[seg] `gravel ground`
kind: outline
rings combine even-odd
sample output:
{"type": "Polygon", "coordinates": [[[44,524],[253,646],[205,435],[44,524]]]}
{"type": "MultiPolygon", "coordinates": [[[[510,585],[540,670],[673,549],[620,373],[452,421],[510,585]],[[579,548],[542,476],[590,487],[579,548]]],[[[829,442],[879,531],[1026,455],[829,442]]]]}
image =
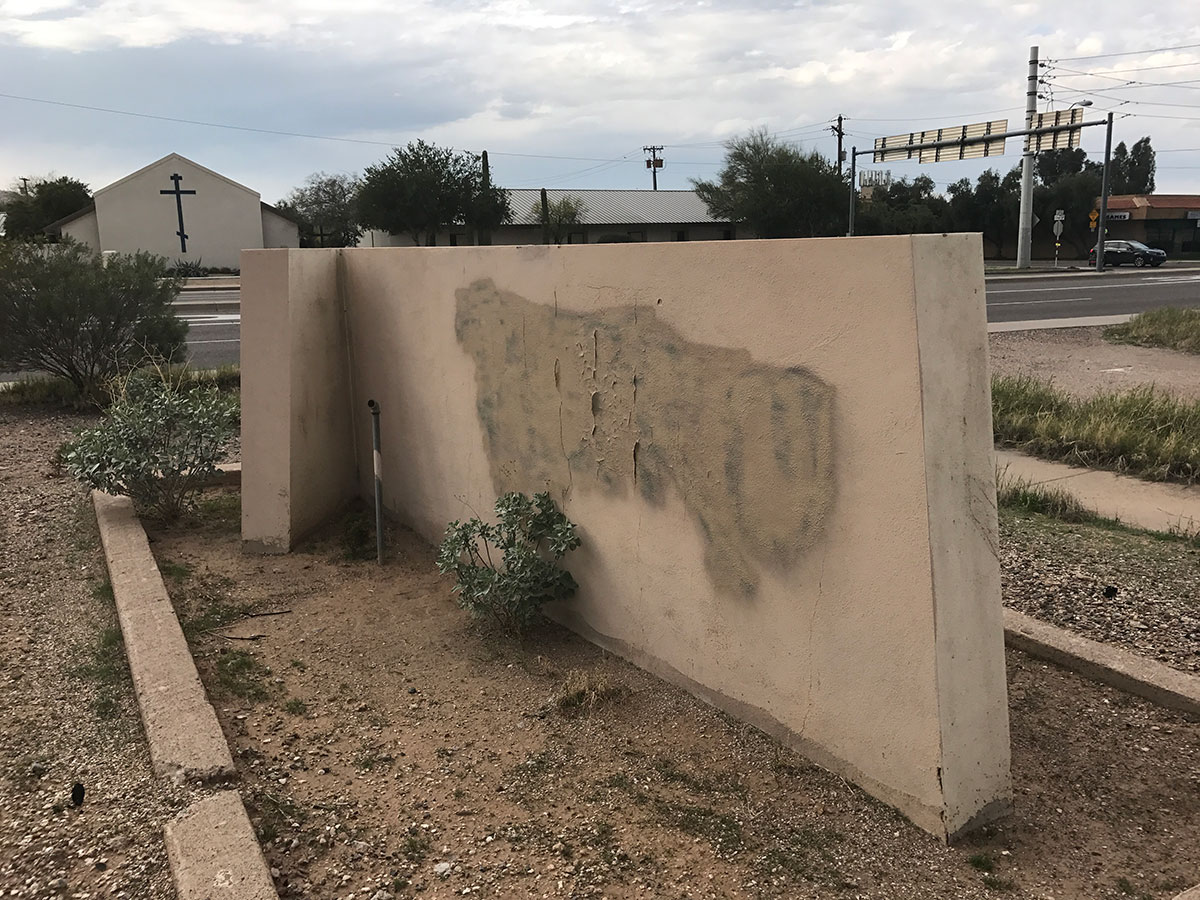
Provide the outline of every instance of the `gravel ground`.
{"type": "Polygon", "coordinates": [[[1082,525],[1074,525],[1040,516],[1004,512],[1001,517],[1001,550],[1004,602],[1011,608],[1099,641],[1110,643],[1187,671],[1200,672],[1200,549],[1188,543],[1082,525]]]}
{"type": "Polygon", "coordinates": [[[153,777],[124,656],[111,600],[100,587],[106,575],[92,515],[75,484],[52,470],[49,461],[57,445],[88,418],[0,410],[0,653],[0,896],[28,898],[75,897],[169,898],[174,897],[160,827],[180,805],[180,796],[153,777]],[[84,786],[83,804],[76,808],[70,799],[76,782],[84,786]]]}
{"type": "Polygon", "coordinates": [[[993,333],[989,337],[991,367],[994,373],[1004,375],[1028,374],[1050,379],[1060,388],[1078,396],[1087,396],[1103,390],[1119,390],[1147,383],[1154,383],[1179,395],[1200,399],[1200,356],[1164,349],[1113,344],[1102,339],[1103,328],[1070,328],[1020,332],[993,333]]]}

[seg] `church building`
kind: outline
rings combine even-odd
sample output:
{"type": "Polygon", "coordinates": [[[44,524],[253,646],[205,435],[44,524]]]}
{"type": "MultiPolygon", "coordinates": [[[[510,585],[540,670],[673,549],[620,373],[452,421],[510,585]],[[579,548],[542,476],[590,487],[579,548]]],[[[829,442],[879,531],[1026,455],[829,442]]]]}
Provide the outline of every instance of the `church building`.
{"type": "Polygon", "coordinates": [[[92,204],[52,224],[46,231],[73,238],[100,251],[134,252],[147,251],[167,258],[169,263],[192,262],[215,268],[239,268],[241,250],[299,246],[298,224],[261,200],[260,194],[182,156],[173,153],[95,192],[92,204]]]}

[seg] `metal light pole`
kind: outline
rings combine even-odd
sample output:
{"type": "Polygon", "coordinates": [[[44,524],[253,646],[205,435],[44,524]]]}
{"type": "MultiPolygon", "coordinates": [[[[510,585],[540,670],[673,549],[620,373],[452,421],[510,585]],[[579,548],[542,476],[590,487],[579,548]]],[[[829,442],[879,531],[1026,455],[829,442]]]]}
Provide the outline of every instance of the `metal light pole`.
{"type": "MultiPolygon", "coordinates": [[[[1027,138],[1026,145],[1022,160],[1022,174],[1016,268],[1030,268],[1031,258],[1032,223],[1033,209],[1032,199],[1034,163],[1033,142],[1027,138]]],[[[1026,104],[1026,129],[1032,129],[1036,113],[1038,76],[1038,47],[1033,45],[1030,49],[1026,104]]]]}
{"type": "Polygon", "coordinates": [[[1103,168],[1096,250],[1096,269],[1098,273],[1104,271],[1104,249],[1106,233],[1106,219],[1110,172],[1113,119],[1113,113],[1109,112],[1107,116],[1104,164],[1103,168]]]}

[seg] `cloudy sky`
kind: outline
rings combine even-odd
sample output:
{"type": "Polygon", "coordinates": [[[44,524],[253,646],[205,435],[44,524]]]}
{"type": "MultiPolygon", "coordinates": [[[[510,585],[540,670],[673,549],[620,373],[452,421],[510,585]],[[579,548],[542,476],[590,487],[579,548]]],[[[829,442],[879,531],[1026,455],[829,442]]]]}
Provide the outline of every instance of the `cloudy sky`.
{"type": "MultiPolygon", "coordinates": [[[[650,187],[642,146],[665,144],[660,188],[684,188],[719,169],[723,140],[758,125],[833,157],[832,119],[845,115],[846,143],[867,147],[875,136],[998,118],[1022,119],[1028,47],[1038,45],[1046,66],[1043,109],[1085,99],[1117,113],[1114,142],[1150,135],[1159,154],[1159,192],[1200,192],[1200,19],[1194,0],[1076,4],[941,0],[760,0],[689,2],[658,0],[349,0],[0,0],[0,188],[23,175],[67,174],[98,188],[174,150],[259,191],[272,203],[314,171],[357,172],[386,155],[389,147],[419,138],[462,149],[489,150],[496,181],[509,187],[650,187]]],[[[970,161],[923,167],[941,187],[985,167],[970,161]]],[[[1102,156],[1103,128],[1085,130],[1084,147],[1094,159],[1102,156]]],[[[1018,148],[1010,143],[1009,154],[988,164],[1006,169],[1016,163],[1018,148]]],[[[890,164],[896,176],[920,173],[916,163],[890,164]]]]}

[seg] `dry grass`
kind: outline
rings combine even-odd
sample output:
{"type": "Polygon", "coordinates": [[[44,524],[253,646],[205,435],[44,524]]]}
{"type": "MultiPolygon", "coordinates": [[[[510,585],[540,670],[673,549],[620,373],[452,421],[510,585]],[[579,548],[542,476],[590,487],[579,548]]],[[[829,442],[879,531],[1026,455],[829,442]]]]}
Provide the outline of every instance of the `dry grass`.
{"type": "Polygon", "coordinates": [[[1163,308],[1140,313],[1126,323],[1106,327],[1103,336],[1110,342],[1166,348],[1200,355],[1200,308],[1163,308]]]}
{"type": "Polygon", "coordinates": [[[1149,480],[1191,483],[1200,480],[1200,401],[1185,400],[1149,384],[1120,392],[1106,392],[1082,399],[1067,394],[1046,381],[1025,375],[992,377],[993,430],[997,444],[1012,446],[1039,457],[1135,475],[1149,480]]]}
{"type": "Polygon", "coordinates": [[[589,671],[572,669],[567,674],[555,700],[555,706],[562,715],[570,717],[589,713],[601,707],[618,702],[629,695],[629,689],[625,684],[611,680],[605,674],[597,675],[589,671]]]}

